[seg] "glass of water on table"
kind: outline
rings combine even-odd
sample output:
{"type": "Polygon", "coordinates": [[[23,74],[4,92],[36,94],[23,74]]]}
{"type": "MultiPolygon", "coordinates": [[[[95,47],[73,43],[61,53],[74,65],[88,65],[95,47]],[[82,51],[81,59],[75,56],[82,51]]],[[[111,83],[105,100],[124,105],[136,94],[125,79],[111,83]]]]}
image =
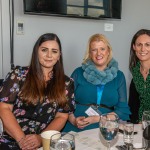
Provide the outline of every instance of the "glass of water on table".
{"type": "Polygon", "coordinates": [[[64,132],[59,132],[61,133],[53,134],[55,135],[51,136],[50,145],[50,150],[75,150],[75,138],[73,134],[68,133],[64,132]]]}
{"type": "Polygon", "coordinates": [[[125,123],[123,127],[124,129],[124,133],[123,138],[124,142],[126,145],[131,144],[133,144],[134,132],[134,124],[129,122],[128,122],[126,123],[125,123]]]}
{"type": "Polygon", "coordinates": [[[150,126],[150,111],[144,111],[142,117],[142,124],[144,130],[149,124],[150,126]]]}

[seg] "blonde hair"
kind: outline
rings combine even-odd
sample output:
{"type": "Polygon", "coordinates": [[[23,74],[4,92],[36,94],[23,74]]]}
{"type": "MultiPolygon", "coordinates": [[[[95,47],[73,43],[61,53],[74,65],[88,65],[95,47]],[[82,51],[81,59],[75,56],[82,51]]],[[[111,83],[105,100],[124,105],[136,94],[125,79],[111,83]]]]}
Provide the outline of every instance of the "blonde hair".
{"type": "Polygon", "coordinates": [[[109,42],[105,36],[101,34],[96,34],[92,35],[89,39],[86,51],[85,56],[83,60],[83,63],[86,63],[90,58],[90,49],[91,43],[97,41],[97,42],[101,41],[105,43],[108,47],[110,55],[109,53],[109,55],[107,65],[109,63],[112,58],[112,48],[109,42]]]}

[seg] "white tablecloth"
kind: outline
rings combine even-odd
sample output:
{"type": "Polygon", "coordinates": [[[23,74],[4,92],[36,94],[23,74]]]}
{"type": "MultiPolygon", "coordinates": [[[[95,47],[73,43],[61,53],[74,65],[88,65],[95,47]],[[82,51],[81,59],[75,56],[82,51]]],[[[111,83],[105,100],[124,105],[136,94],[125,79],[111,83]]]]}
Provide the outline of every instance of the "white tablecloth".
{"type": "MultiPolygon", "coordinates": [[[[100,133],[99,128],[95,128],[97,129],[88,130],[77,133],[75,133],[76,141],[76,150],[86,150],[84,149],[89,150],[107,150],[106,143],[104,139],[102,137],[100,133]]],[[[134,125],[134,131],[136,131],[139,133],[135,135],[134,134],[134,139],[133,143],[135,147],[141,147],[142,145],[142,133],[143,133],[141,124],[137,124],[139,125],[134,125]]],[[[123,139],[123,135],[124,134],[118,133],[117,137],[111,142],[111,150],[117,150],[116,145],[122,145],[124,144],[123,139]]]]}
{"type": "MultiPolygon", "coordinates": [[[[76,147],[75,150],[107,150],[106,143],[104,139],[102,137],[100,133],[99,128],[95,128],[97,129],[86,130],[81,132],[76,133],[78,132],[69,132],[75,135],[75,143],[76,147]]],[[[135,135],[134,134],[134,139],[133,143],[135,147],[141,147],[142,145],[142,133],[143,133],[141,124],[137,124],[139,125],[134,125],[134,131],[136,131],[139,133],[135,135]]],[[[122,145],[124,144],[123,139],[123,134],[119,133],[118,133],[117,137],[111,142],[111,150],[117,150],[116,145],[122,145]]],[[[42,148],[38,149],[41,150],[42,150],[42,148]]]]}

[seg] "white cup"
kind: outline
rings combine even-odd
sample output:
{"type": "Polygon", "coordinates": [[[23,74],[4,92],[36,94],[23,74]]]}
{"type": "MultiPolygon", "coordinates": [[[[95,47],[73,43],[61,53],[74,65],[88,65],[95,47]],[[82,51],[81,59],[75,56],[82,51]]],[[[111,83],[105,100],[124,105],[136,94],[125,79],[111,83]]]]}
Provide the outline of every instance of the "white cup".
{"type": "Polygon", "coordinates": [[[45,131],[41,133],[42,141],[43,150],[50,150],[50,142],[51,136],[57,133],[61,133],[59,131],[53,130],[47,130],[49,131],[45,131]]]}

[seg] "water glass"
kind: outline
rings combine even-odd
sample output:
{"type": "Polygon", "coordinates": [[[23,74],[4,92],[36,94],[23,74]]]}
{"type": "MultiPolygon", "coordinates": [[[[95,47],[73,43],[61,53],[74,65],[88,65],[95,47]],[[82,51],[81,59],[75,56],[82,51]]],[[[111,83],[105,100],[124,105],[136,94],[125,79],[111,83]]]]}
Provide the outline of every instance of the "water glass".
{"type": "Polygon", "coordinates": [[[0,139],[2,137],[3,133],[3,124],[1,118],[0,120],[0,139]]]}
{"type": "Polygon", "coordinates": [[[111,144],[111,142],[117,135],[119,127],[119,122],[118,124],[119,120],[119,117],[115,114],[111,113],[113,114],[109,113],[111,114],[107,113],[109,114],[102,114],[100,117],[99,125],[100,131],[104,139],[106,140],[107,144],[107,150],[110,150],[111,148],[110,142],[111,144]]]}
{"type": "Polygon", "coordinates": [[[150,126],[150,111],[144,111],[142,117],[142,124],[144,130],[149,124],[150,126]]]}
{"type": "Polygon", "coordinates": [[[74,135],[69,133],[61,132],[62,133],[53,134],[55,135],[51,136],[50,145],[50,150],[75,150],[75,139],[74,135]]]}
{"type": "Polygon", "coordinates": [[[134,124],[132,123],[126,122],[128,123],[125,123],[123,127],[124,127],[124,132],[123,139],[125,144],[132,144],[133,143],[134,131],[134,124]]]}
{"type": "Polygon", "coordinates": [[[143,143],[144,141],[143,147],[145,147],[145,150],[150,150],[150,125],[149,125],[144,129],[143,134],[143,143]]]}

